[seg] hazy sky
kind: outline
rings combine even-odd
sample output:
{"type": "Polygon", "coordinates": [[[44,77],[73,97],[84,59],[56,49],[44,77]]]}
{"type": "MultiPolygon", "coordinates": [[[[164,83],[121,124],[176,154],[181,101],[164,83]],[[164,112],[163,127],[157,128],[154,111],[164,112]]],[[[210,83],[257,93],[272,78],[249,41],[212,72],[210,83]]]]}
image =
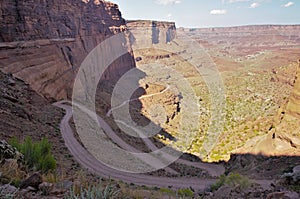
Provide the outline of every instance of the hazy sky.
{"type": "Polygon", "coordinates": [[[175,21],[178,28],[179,27],[205,27],[226,26],[230,26],[254,24],[300,24],[300,0],[219,0],[109,0],[118,4],[125,19],[147,19],[160,20],[175,21]]]}

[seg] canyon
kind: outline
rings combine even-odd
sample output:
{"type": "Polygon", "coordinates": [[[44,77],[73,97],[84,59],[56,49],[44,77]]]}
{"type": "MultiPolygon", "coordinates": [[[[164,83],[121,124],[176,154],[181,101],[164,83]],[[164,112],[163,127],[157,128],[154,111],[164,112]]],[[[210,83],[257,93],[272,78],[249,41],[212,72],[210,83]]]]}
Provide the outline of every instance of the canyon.
{"type": "MultiPolygon", "coordinates": [[[[198,72],[215,65],[215,73],[222,76],[226,92],[226,105],[224,130],[211,153],[211,158],[215,161],[222,159],[229,160],[231,153],[244,153],[251,152],[257,154],[262,153],[266,155],[291,155],[299,153],[299,147],[293,147],[288,143],[298,143],[297,117],[286,125],[280,121],[280,113],[284,112],[286,118],[290,115],[296,115],[297,109],[297,83],[295,79],[298,67],[299,50],[300,46],[298,33],[300,26],[296,25],[281,26],[277,25],[259,25],[255,26],[248,26],[221,28],[208,28],[192,29],[178,28],[175,39],[164,46],[159,44],[135,51],[135,56],[142,58],[137,63],[137,67],[147,74],[144,81],[148,84],[177,85],[176,81],[184,80],[189,82],[196,96],[200,100],[199,109],[190,110],[190,114],[200,114],[199,118],[200,128],[194,129],[187,123],[180,126],[196,136],[187,152],[200,156],[199,149],[205,140],[208,125],[211,115],[211,100],[212,94],[209,89],[208,80],[198,72]],[[184,48],[185,41],[196,44],[196,48],[202,49],[197,54],[184,48]],[[275,129],[268,131],[276,126],[276,139],[272,140],[272,135],[275,129]],[[180,79],[174,77],[175,72],[181,74],[180,79]],[[255,143],[260,143],[259,139],[263,140],[268,139],[257,146],[255,143]],[[286,132],[283,137],[282,132],[284,128],[286,132]],[[199,66],[195,60],[202,62],[199,66]],[[167,68],[172,70],[172,73],[168,72],[167,68]]],[[[169,113],[164,122],[161,122],[161,126],[178,139],[182,136],[184,139],[184,134],[178,133],[180,120],[182,113],[177,112],[178,108],[168,107],[165,103],[165,107],[169,113]]],[[[168,98],[166,94],[157,96],[149,102],[142,100],[145,114],[150,117],[146,110],[159,101],[163,101],[168,98]]],[[[177,142],[168,141],[162,141],[175,147],[177,142]]],[[[195,102],[188,102],[190,106],[195,102]]],[[[184,91],[189,87],[183,87],[184,91]]]]}
{"type": "MultiPolygon", "coordinates": [[[[93,181],[99,177],[91,173],[118,180],[119,175],[124,182],[117,182],[129,190],[136,189],[123,184],[130,183],[174,189],[189,188],[197,195],[203,195],[221,174],[238,173],[248,177],[265,197],[280,188],[281,176],[299,164],[300,144],[299,126],[300,110],[300,66],[298,61],[300,57],[300,25],[264,25],[218,28],[176,28],[175,22],[169,22],[146,20],[124,20],[117,5],[108,1],[94,0],[59,1],[35,0],[29,1],[5,0],[0,2],[0,102],[0,130],[1,139],[9,139],[13,136],[23,139],[27,134],[36,140],[46,137],[53,142],[54,154],[62,171],[71,181],[78,170],[87,169],[89,180],[93,181]],[[115,35],[120,35],[120,40],[114,40],[115,45],[123,49],[126,53],[112,62],[101,78],[96,95],[96,110],[101,122],[110,133],[102,134],[104,142],[110,142],[126,149],[147,153],[152,150],[169,146],[183,153],[180,159],[163,169],[141,175],[133,175],[135,180],[120,171],[117,172],[96,161],[82,144],[80,137],[76,132],[76,127],[69,101],[59,101],[71,99],[74,81],[82,64],[95,47],[115,35]],[[160,132],[148,139],[131,136],[121,129],[112,112],[128,104],[130,116],[135,123],[143,127],[151,123],[160,128],[160,132]],[[114,89],[125,74],[133,69],[138,71],[132,79],[139,88],[128,99],[118,98],[119,105],[113,106],[114,89]],[[205,143],[209,141],[210,130],[217,126],[220,118],[222,119],[222,130],[208,151],[204,150],[205,143]],[[220,82],[211,82],[208,70],[221,79],[222,86],[212,90],[213,85],[220,82]],[[213,119],[214,109],[223,116],[213,119]],[[217,97],[223,98],[224,102],[216,100],[217,97]],[[214,165],[203,162],[216,162],[214,165]]],[[[114,49],[109,47],[103,50],[108,54],[115,53],[114,49]]],[[[256,188],[250,187],[247,194],[252,194],[256,188]]],[[[238,195],[238,188],[232,188],[233,192],[238,195]]],[[[130,128],[130,123],[126,123],[126,129],[130,128]]],[[[129,92],[123,88],[122,93],[129,92]]]]}

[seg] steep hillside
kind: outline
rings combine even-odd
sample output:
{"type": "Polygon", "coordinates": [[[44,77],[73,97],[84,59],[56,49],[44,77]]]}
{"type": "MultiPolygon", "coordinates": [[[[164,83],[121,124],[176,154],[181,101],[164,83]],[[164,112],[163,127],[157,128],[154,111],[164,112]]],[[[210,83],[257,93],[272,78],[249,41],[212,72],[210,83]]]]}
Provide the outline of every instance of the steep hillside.
{"type": "MultiPolygon", "coordinates": [[[[65,0],[44,1],[35,0],[31,1],[11,0],[0,1],[0,69],[6,73],[10,73],[30,84],[33,89],[38,92],[49,98],[54,98],[58,99],[70,97],[71,95],[72,84],[77,71],[84,59],[91,50],[107,38],[126,29],[125,25],[125,21],[122,17],[117,5],[106,1],[85,1],[77,0],[73,1],[65,0]]],[[[124,46],[128,49],[128,53],[118,59],[111,65],[102,78],[103,79],[109,80],[118,78],[122,73],[135,66],[133,56],[130,48],[128,36],[124,36],[124,46]]]]}
{"type": "Polygon", "coordinates": [[[39,95],[28,86],[24,82],[9,75],[5,75],[0,70],[0,140],[8,140],[15,136],[19,140],[23,140],[26,136],[30,136],[35,142],[44,138],[48,138],[51,142],[54,152],[55,157],[58,163],[59,172],[68,176],[73,175],[76,170],[73,169],[72,164],[76,165],[76,163],[71,159],[68,151],[64,144],[63,138],[60,133],[59,124],[61,119],[64,114],[62,110],[52,105],[46,100],[39,95]]]}

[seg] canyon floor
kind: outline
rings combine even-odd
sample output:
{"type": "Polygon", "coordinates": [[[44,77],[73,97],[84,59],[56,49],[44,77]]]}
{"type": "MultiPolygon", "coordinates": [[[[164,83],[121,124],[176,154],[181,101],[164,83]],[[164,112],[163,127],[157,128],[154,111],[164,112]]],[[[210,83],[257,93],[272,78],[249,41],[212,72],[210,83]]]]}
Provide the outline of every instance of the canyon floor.
{"type": "MultiPolygon", "coordinates": [[[[263,138],[272,135],[278,126],[286,131],[290,131],[290,135],[295,143],[299,143],[299,136],[297,128],[298,121],[294,119],[294,125],[279,126],[281,114],[292,92],[298,67],[297,56],[299,49],[290,49],[283,53],[277,49],[270,51],[265,54],[258,54],[255,58],[250,55],[221,54],[220,46],[216,46],[203,50],[209,56],[210,62],[215,64],[222,79],[225,90],[224,95],[225,100],[223,124],[223,130],[206,160],[210,161],[229,160],[231,153],[247,153],[271,155],[295,155],[299,154],[299,148],[293,147],[279,138],[274,139],[278,146],[278,150],[272,147],[273,142],[271,137],[269,141],[263,138]],[[294,57],[294,61],[282,60],[283,56],[294,57]],[[266,140],[262,144],[258,144],[262,139],[266,140]],[[244,59],[244,61],[234,61],[244,59]]],[[[178,139],[174,141],[168,139],[163,141],[166,144],[170,144],[175,147],[177,143],[181,147],[180,138],[185,139],[186,134],[194,136],[188,146],[184,146],[187,152],[195,155],[200,156],[201,147],[207,136],[207,132],[209,129],[209,123],[213,114],[211,110],[215,106],[212,102],[214,95],[205,78],[192,64],[192,53],[180,51],[179,41],[174,41],[174,43],[170,43],[168,48],[173,50],[166,53],[165,48],[158,46],[151,49],[141,50],[136,52],[136,56],[141,57],[142,61],[137,63],[137,67],[145,73],[146,77],[142,80],[143,84],[150,85],[148,91],[155,90],[161,90],[171,85],[170,91],[149,98],[141,99],[143,108],[143,113],[150,118],[149,109],[154,104],[162,102],[165,109],[167,109],[165,119],[159,124],[169,133],[178,139]],[[198,114],[199,127],[194,127],[190,124],[186,122],[182,122],[182,117],[186,116],[183,110],[178,112],[177,102],[176,101],[179,95],[178,90],[184,90],[185,95],[195,95],[194,99],[188,99],[188,101],[183,97],[180,102],[181,108],[187,104],[191,107],[194,102],[196,108],[192,110],[188,110],[189,119],[192,119],[191,115],[198,114]],[[181,135],[179,129],[185,129],[181,135]],[[191,60],[186,60],[185,57],[190,57],[191,60]],[[175,73],[180,73],[180,77],[175,73]],[[186,84],[182,83],[185,80],[186,84]]],[[[220,109],[224,108],[220,105],[220,109]]]]}

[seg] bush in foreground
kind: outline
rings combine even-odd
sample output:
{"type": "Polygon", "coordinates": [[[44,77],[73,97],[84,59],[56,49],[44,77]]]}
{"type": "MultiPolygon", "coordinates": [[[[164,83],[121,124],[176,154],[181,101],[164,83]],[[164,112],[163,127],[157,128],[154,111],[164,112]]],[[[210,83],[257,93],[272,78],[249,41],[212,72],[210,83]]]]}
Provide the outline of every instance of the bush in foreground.
{"type": "Polygon", "coordinates": [[[44,172],[46,172],[51,171],[56,169],[56,161],[54,157],[51,152],[51,145],[46,138],[43,139],[39,142],[33,143],[30,137],[26,137],[23,143],[19,142],[16,138],[12,138],[9,143],[24,155],[25,162],[29,169],[38,170],[44,172]]]}

